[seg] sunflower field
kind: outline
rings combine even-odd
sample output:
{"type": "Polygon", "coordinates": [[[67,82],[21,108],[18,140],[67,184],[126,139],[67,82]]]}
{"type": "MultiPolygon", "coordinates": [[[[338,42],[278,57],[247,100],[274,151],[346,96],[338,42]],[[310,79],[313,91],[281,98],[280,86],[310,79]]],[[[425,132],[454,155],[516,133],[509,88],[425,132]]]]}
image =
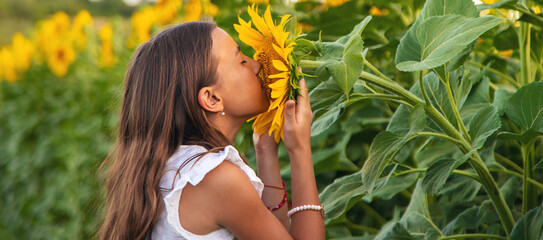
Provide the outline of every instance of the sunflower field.
{"type": "MultiPolygon", "coordinates": [[[[98,168],[113,146],[123,88],[123,78],[134,50],[160,30],[179,23],[198,20],[213,21],[233,37],[246,55],[268,61],[267,78],[292,88],[269,87],[275,103],[272,114],[244,124],[234,144],[256,170],[252,137],[253,127],[260,131],[272,127],[277,141],[281,139],[282,122],[273,120],[282,113],[282,100],[294,97],[298,79],[304,76],[307,81],[314,116],[311,142],[317,183],[326,214],[325,220],[327,239],[514,239],[543,240],[543,23],[543,0],[232,0],[159,0],[141,1],[126,14],[106,14],[79,8],[76,12],[55,11],[32,23],[31,27],[10,34],[0,47],[0,239],[94,239],[102,214],[100,206],[104,199],[102,172],[98,168]],[[272,35],[276,38],[267,48],[259,47],[258,40],[265,43],[272,35]],[[261,26],[270,25],[269,33],[261,26]]],[[[281,174],[289,186],[290,172],[287,151],[280,146],[281,174]]]]}

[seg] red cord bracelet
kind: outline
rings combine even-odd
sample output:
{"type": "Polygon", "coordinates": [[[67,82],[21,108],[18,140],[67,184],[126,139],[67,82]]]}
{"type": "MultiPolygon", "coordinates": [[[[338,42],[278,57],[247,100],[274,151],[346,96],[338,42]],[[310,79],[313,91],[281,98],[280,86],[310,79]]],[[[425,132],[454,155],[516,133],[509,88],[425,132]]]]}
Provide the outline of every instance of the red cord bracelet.
{"type": "MultiPolygon", "coordinates": [[[[272,208],[268,207],[267,208],[272,211],[276,210],[282,207],[288,200],[288,192],[286,190],[286,186],[284,180],[282,180],[283,187],[281,188],[280,187],[264,185],[265,187],[269,187],[278,189],[284,189],[284,196],[282,201],[276,206],[272,208]]],[[[290,204],[288,204],[289,209],[290,208],[290,204]]]]}
{"type": "Polygon", "coordinates": [[[264,185],[264,187],[274,188],[279,189],[285,189],[286,187],[284,180],[282,180],[282,183],[283,187],[279,187],[268,185],[264,185]]]}

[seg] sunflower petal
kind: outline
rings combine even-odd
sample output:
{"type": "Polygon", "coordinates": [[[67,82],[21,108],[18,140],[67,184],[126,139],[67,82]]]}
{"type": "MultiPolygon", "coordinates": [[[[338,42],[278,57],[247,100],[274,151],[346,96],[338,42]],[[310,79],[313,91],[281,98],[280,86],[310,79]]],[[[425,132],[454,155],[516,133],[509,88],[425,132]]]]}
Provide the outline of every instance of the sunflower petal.
{"type": "Polygon", "coordinates": [[[272,90],[271,94],[271,98],[278,98],[285,95],[288,91],[288,86],[284,86],[286,87],[280,89],[274,90],[276,89],[272,90]]]}
{"type": "Polygon", "coordinates": [[[285,50],[275,44],[272,44],[273,47],[276,52],[286,61],[288,61],[287,56],[285,53],[285,50]]]}
{"type": "Polygon", "coordinates": [[[254,24],[257,29],[265,36],[271,36],[271,34],[268,27],[263,19],[257,14],[258,9],[253,3],[253,6],[252,7],[248,7],[248,13],[253,21],[254,24]]]}
{"type": "Polygon", "coordinates": [[[268,78],[287,78],[289,77],[288,72],[279,72],[281,73],[270,75],[269,74],[268,78]]]}
{"type": "Polygon", "coordinates": [[[285,71],[283,72],[289,71],[288,69],[283,62],[279,60],[273,59],[272,63],[275,68],[280,71],[285,71]]]}

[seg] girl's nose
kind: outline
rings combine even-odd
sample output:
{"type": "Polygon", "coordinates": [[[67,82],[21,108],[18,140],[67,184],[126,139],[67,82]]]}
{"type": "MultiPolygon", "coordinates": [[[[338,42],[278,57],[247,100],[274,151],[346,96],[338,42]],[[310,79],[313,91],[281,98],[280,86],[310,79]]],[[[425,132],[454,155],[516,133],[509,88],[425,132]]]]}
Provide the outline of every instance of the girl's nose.
{"type": "Polygon", "coordinates": [[[261,67],[261,63],[251,58],[252,63],[254,72],[255,72],[255,74],[259,72],[261,67]]]}

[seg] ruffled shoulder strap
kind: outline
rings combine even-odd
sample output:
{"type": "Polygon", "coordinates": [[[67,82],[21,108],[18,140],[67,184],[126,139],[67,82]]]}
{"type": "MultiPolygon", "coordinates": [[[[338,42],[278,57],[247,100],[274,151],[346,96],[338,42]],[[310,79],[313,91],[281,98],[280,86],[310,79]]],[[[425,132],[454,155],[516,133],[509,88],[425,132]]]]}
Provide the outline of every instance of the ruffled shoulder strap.
{"type": "Polygon", "coordinates": [[[197,157],[192,160],[181,169],[179,167],[188,159],[200,154],[207,152],[206,148],[196,145],[182,145],[178,150],[168,161],[166,165],[166,171],[160,182],[160,186],[163,191],[163,193],[167,215],[167,220],[171,228],[183,236],[189,239],[223,239],[226,237],[231,239],[234,236],[226,229],[221,229],[204,236],[191,233],[186,230],[181,226],[178,213],[179,201],[183,188],[189,183],[194,186],[201,182],[207,173],[214,169],[221,163],[226,160],[231,162],[238,166],[248,177],[260,196],[264,187],[262,182],[251,168],[244,163],[237,150],[232,146],[225,147],[223,151],[205,154],[202,158],[197,157]],[[178,168],[180,174],[177,174],[178,168]]]}

